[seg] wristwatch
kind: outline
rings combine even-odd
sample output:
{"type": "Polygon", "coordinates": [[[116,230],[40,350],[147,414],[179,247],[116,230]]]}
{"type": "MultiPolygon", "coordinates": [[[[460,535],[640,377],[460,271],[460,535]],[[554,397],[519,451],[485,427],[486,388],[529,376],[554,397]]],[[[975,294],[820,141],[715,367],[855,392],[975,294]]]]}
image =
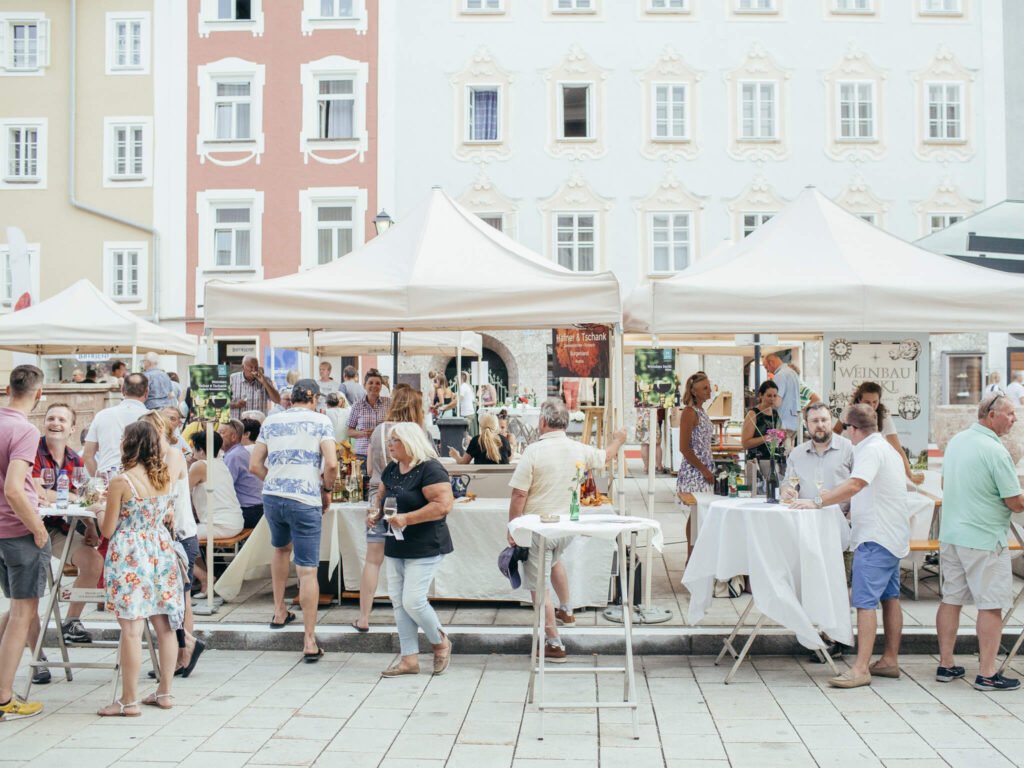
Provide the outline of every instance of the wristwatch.
{"type": "Polygon", "coordinates": [[[813,501],[816,507],[820,509],[823,505],[822,497],[819,495],[814,498],[813,501]]]}

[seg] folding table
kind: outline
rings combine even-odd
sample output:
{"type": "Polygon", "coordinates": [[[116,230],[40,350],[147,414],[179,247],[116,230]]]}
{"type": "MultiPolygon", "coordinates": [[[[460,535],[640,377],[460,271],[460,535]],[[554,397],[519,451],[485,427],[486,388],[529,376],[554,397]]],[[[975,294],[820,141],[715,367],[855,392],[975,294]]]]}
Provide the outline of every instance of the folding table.
{"type": "Polygon", "coordinates": [[[535,592],[528,702],[537,704],[540,716],[540,739],[544,738],[543,717],[547,709],[622,708],[631,709],[634,740],[639,738],[635,675],[632,646],[633,585],[635,574],[633,559],[626,556],[627,537],[635,551],[637,534],[644,531],[650,532],[650,544],[661,552],[663,540],[660,524],[652,519],[605,514],[588,514],[573,523],[567,514],[559,516],[558,522],[542,522],[539,515],[523,515],[508,522],[508,531],[520,546],[538,545],[531,549],[531,556],[539,555],[535,592]],[[550,669],[546,668],[544,651],[545,635],[545,605],[547,593],[545,574],[547,561],[546,540],[575,536],[585,536],[616,541],[617,545],[625,647],[625,667],[567,665],[550,669]],[[598,674],[619,673],[625,675],[622,701],[554,702],[545,701],[545,674],[598,674]]]}

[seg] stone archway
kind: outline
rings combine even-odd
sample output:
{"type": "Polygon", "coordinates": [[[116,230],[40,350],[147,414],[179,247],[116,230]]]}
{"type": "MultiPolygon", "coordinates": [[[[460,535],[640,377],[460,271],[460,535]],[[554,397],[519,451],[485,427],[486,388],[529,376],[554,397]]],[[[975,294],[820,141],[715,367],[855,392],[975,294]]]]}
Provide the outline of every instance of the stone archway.
{"type": "MultiPolygon", "coordinates": [[[[511,390],[518,382],[518,368],[515,357],[502,342],[491,336],[483,334],[483,354],[482,359],[488,363],[490,381],[497,387],[499,402],[505,400],[511,390]]],[[[446,360],[444,369],[446,377],[449,381],[455,381],[456,357],[451,357],[446,360]]],[[[463,370],[470,371],[470,363],[476,358],[470,357],[464,357],[462,361],[463,370]]]]}

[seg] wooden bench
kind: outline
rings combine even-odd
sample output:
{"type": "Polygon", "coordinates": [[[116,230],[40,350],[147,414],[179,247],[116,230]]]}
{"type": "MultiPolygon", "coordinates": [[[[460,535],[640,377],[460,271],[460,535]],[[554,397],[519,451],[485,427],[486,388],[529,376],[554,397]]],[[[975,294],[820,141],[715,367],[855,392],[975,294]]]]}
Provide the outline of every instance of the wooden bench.
{"type": "MultiPolygon", "coordinates": [[[[243,530],[238,534],[231,537],[213,538],[214,556],[215,561],[219,558],[222,563],[230,562],[238,553],[241,546],[251,535],[254,529],[248,528],[243,530]]],[[[207,545],[207,539],[199,539],[200,557],[204,557],[203,552],[207,545]]]]}
{"type": "MultiPolygon", "coordinates": [[[[926,553],[939,552],[941,546],[939,539],[911,539],[909,548],[911,553],[926,553]]],[[[1007,550],[1011,552],[1019,552],[1024,551],[1024,546],[1017,538],[1009,538],[1007,550]]],[[[913,567],[913,596],[916,601],[918,592],[918,570],[916,560],[913,567]]],[[[1024,595],[1023,589],[1014,605],[1014,610],[1024,595]]],[[[942,580],[941,567],[938,571],[940,589],[941,591],[942,580]]],[[[1013,609],[1006,615],[1008,619],[1013,609]]]]}

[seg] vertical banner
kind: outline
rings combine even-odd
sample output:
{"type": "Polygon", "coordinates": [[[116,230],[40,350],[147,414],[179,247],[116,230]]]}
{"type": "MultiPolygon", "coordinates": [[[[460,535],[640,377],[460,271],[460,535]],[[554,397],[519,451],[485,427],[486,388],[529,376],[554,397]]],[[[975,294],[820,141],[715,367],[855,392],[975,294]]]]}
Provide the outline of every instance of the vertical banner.
{"type": "Polygon", "coordinates": [[[212,365],[201,364],[189,366],[190,383],[194,412],[198,419],[224,424],[230,420],[230,392],[229,369],[228,364],[212,365]]]}
{"type": "Polygon", "coordinates": [[[876,382],[882,389],[882,403],[887,409],[903,445],[914,454],[927,450],[929,435],[929,380],[930,366],[929,339],[927,334],[871,334],[841,335],[825,334],[824,341],[827,357],[825,367],[825,388],[827,400],[834,417],[838,418],[849,404],[854,391],[862,382],[876,382]]]}
{"type": "Polygon", "coordinates": [[[24,309],[32,305],[37,297],[32,297],[31,263],[25,236],[20,228],[9,225],[6,229],[11,285],[12,306],[14,311],[24,309]]]}
{"type": "Polygon", "coordinates": [[[609,330],[607,326],[589,325],[576,328],[553,328],[553,375],[558,378],[604,378],[609,376],[609,330]]]}
{"type": "Polygon", "coordinates": [[[635,387],[634,406],[639,408],[658,407],[671,407],[675,399],[677,384],[675,372],[675,350],[670,348],[660,348],[656,349],[634,349],[635,387]]]}

